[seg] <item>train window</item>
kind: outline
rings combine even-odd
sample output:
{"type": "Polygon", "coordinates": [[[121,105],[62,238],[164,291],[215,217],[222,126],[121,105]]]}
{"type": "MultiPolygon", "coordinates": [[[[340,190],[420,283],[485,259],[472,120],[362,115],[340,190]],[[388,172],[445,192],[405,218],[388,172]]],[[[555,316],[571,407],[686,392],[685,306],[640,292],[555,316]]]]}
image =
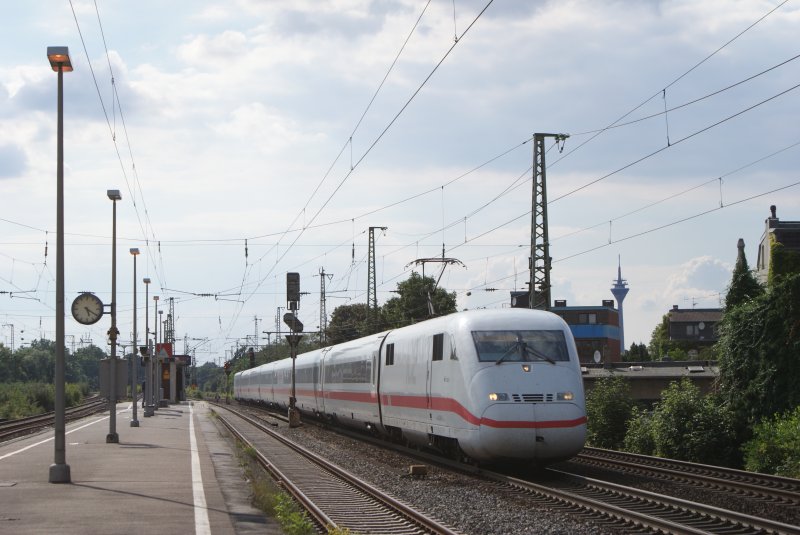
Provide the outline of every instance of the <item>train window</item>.
{"type": "Polygon", "coordinates": [[[559,330],[539,330],[525,331],[500,330],[496,331],[473,331],[472,334],[480,362],[537,361],[545,361],[553,363],[560,361],[569,361],[569,354],[564,333],[559,330]]]}
{"type": "Polygon", "coordinates": [[[433,344],[432,361],[439,361],[443,359],[443,350],[444,334],[437,334],[433,336],[433,344]]]}
{"type": "Polygon", "coordinates": [[[385,362],[387,366],[395,364],[394,363],[394,345],[393,343],[391,344],[387,344],[385,351],[385,362]]]}

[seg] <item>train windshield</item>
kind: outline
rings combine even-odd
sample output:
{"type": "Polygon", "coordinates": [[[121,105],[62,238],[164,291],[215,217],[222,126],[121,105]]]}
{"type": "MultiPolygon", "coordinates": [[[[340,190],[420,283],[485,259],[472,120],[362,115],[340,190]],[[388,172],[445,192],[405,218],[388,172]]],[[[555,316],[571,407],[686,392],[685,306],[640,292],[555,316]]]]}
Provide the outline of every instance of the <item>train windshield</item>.
{"type": "Polygon", "coordinates": [[[569,354],[563,330],[494,330],[492,331],[473,331],[472,335],[475,343],[479,361],[498,363],[512,361],[546,361],[551,363],[569,361],[569,354]]]}

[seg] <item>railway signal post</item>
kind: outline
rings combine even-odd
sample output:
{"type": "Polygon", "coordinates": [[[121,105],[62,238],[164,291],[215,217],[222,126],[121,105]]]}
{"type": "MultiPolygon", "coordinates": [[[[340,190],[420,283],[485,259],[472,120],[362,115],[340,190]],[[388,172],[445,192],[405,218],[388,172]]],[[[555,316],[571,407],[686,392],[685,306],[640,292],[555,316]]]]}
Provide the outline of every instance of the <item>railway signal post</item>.
{"type": "Polygon", "coordinates": [[[292,361],[292,370],[291,374],[292,382],[288,413],[289,423],[290,427],[298,427],[300,424],[300,417],[299,412],[296,407],[296,379],[295,366],[297,354],[297,348],[302,337],[301,333],[303,330],[303,325],[296,316],[295,313],[299,307],[300,293],[300,280],[299,273],[293,273],[287,273],[287,308],[291,311],[284,314],[283,318],[284,322],[291,330],[293,334],[285,335],[291,350],[290,354],[292,361]]]}

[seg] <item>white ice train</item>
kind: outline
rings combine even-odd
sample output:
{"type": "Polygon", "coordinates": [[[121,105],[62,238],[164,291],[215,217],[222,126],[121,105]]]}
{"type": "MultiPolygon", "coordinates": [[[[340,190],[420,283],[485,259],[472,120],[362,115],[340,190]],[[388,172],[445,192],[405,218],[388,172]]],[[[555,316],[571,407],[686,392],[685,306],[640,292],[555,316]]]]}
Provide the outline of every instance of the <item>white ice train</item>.
{"type": "MultiPolygon", "coordinates": [[[[479,462],[511,460],[545,464],[573,457],[584,445],[587,423],[581,373],[574,339],[565,321],[551,313],[526,309],[500,309],[461,312],[298,355],[296,362],[296,405],[300,411],[327,417],[339,424],[365,428],[422,446],[432,446],[452,456],[465,456],[479,462]]],[[[284,359],[235,374],[234,395],[239,400],[287,407],[291,390],[291,359],[284,359]]]]}

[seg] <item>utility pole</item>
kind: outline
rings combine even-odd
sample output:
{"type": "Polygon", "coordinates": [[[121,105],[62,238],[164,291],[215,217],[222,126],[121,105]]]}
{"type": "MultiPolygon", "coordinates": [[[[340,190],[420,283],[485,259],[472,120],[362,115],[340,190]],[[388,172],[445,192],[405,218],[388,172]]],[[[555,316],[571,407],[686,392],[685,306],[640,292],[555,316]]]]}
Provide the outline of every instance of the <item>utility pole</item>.
{"type": "Polygon", "coordinates": [[[319,334],[320,347],[324,347],[326,343],[327,316],[326,305],[326,276],[328,280],[332,279],[333,274],[326,274],[324,268],[320,268],[319,274],[320,276],[320,336],[319,334]]]}
{"type": "Polygon", "coordinates": [[[386,231],[388,227],[369,227],[368,258],[368,285],[367,290],[368,294],[367,305],[368,323],[371,327],[375,320],[378,305],[377,302],[376,279],[375,256],[375,246],[374,233],[375,229],[386,231]]]}
{"type": "Polygon", "coordinates": [[[10,327],[11,332],[10,343],[10,347],[12,354],[14,351],[14,335],[15,333],[14,328],[14,324],[3,324],[4,327],[8,326],[9,327],[10,327]]]}
{"type": "Polygon", "coordinates": [[[255,352],[259,352],[259,336],[258,325],[259,319],[258,317],[254,315],[255,330],[254,331],[254,343],[255,347],[254,348],[255,352]]]}
{"type": "Polygon", "coordinates": [[[173,344],[173,351],[174,349],[175,338],[174,321],[175,316],[174,311],[174,298],[170,296],[169,301],[169,310],[164,331],[164,342],[169,344],[173,344]]]}
{"type": "Polygon", "coordinates": [[[282,319],[281,314],[281,310],[285,307],[278,306],[277,308],[276,317],[276,321],[275,325],[276,327],[276,331],[278,335],[278,339],[281,335],[281,323],[282,319]]]}
{"type": "Polygon", "coordinates": [[[554,137],[557,143],[563,143],[569,135],[564,134],[535,133],[534,137],[533,158],[532,212],[531,229],[531,247],[529,261],[530,276],[529,291],[529,309],[549,310],[551,301],[551,285],[550,280],[551,260],[549,249],[546,185],[546,173],[544,139],[548,137],[554,137]]]}

